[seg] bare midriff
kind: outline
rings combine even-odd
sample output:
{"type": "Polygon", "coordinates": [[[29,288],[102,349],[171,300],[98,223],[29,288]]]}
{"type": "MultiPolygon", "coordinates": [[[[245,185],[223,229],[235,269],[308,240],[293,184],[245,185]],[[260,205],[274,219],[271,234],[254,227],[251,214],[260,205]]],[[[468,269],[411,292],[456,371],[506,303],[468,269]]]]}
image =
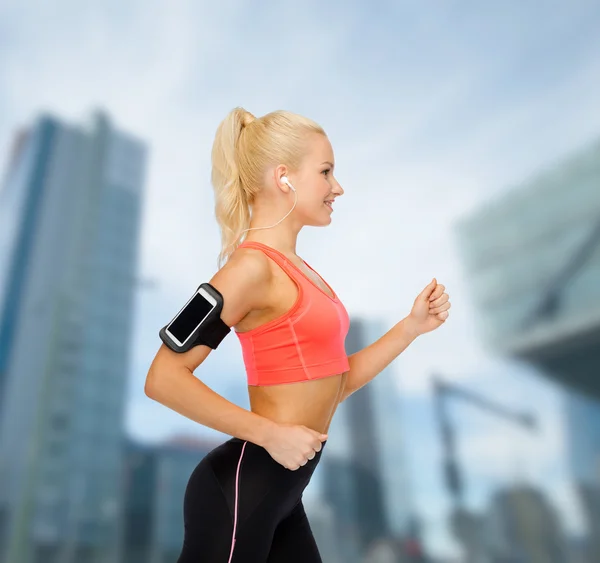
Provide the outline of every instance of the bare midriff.
{"type": "Polygon", "coordinates": [[[251,411],[279,423],[300,424],[317,431],[324,433],[328,432],[330,424],[345,387],[346,374],[340,374],[313,380],[265,386],[248,386],[251,411]]]}
{"type": "MultiPolygon", "coordinates": [[[[347,374],[334,374],[323,378],[304,381],[263,386],[248,385],[250,407],[253,412],[279,423],[299,424],[320,432],[326,433],[345,389],[347,374]]],[[[246,332],[283,315],[293,306],[298,294],[297,286],[276,264],[272,264],[272,279],[269,306],[259,311],[252,311],[235,327],[238,332],[246,332]]],[[[328,290],[321,281],[303,269],[326,293],[328,290]]]]}

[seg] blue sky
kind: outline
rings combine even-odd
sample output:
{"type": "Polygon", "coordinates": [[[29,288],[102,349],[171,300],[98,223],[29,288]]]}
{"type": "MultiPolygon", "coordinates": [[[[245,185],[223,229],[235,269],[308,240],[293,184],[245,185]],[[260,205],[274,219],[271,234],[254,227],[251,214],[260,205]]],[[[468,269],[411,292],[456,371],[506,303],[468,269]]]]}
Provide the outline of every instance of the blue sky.
{"type": "MultiPolygon", "coordinates": [[[[258,115],[280,108],[306,114],[324,126],[334,146],[338,178],[347,192],[337,203],[331,227],[302,232],[297,251],[334,286],[352,314],[379,317],[389,327],[407,313],[417,292],[434,276],[448,287],[453,304],[450,320],[442,329],[419,340],[393,364],[405,411],[416,498],[430,525],[429,539],[440,553],[454,548],[439,515],[446,502],[436,461],[439,454],[429,395],[429,377],[434,371],[514,405],[535,408],[547,428],[536,441],[472,411],[456,409],[474,505],[481,504],[494,484],[512,479],[516,457],[534,481],[542,481],[576,529],[576,518],[564,468],[559,391],[530,370],[498,361],[481,344],[453,230],[457,220],[562,156],[596,139],[600,131],[600,5],[594,1],[469,3],[463,2],[290,3],[210,2],[109,1],[93,5],[65,0],[50,3],[26,1],[0,4],[0,164],[3,170],[12,132],[46,108],[72,123],[83,121],[94,107],[105,107],[118,126],[148,141],[150,152],[140,266],[142,274],[157,281],[158,289],[138,294],[127,422],[130,432],[144,440],[159,440],[177,431],[201,433],[199,426],[147,399],[142,391],[146,370],[158,346],[158,330],[196,286],[214,273],[219,242],[209,178],[210,149],[217,124],[237,104],[258,115]]],[[[237,340],[231,335],[196,374],[221,393],[245,382],[237,340]]]]}

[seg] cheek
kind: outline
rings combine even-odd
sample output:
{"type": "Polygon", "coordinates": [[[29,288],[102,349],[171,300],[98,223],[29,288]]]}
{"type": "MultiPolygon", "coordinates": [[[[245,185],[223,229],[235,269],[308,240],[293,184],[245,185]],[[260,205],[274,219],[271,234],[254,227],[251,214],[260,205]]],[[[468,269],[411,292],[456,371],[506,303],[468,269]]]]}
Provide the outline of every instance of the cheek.
{"type": "Polygon", "coordinates": [[[307,188],[303,194],[303,201],[308,204],[322,203],[327,196],[327,195],[331,193],[331,187],[328,182],[324,179],[316,179],[318,180],[313,180],[311,184],[307,185],[307,188]]]}
{"type": "Polygon", "coordinates": [[[305,192],[300,196],[298,198],[297,209],[303,214],[307,216],[311,216],[315,213],[319,213],[321,208],[325,206],[324,201],[330,191],[325,192],[320,188],[313,186],[314,189],[305,192]]]}
{"type": "Polygon", "coordinates": [[[329,195],[331,194],[333,187],[334,181],[330,178],[323,177],[318,183],[319,187],[319,192],[321,199],[325,199],[329,195]]]}
{"type": "Polygon", "coordinates": [[[317,178],[313,177],[305,181],[302,192],[298,196],[298,206],[306,210],[313,209],[324,205],[324,200],[332,193],[333,187],[333,182],[322,175],[317,178]]]}

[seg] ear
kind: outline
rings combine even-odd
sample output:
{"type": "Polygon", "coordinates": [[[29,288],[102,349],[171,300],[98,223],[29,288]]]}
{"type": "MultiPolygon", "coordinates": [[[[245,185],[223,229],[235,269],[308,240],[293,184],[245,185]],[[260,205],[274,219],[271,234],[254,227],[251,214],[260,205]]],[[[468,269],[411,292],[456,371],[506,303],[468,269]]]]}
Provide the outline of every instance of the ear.
{"type": "Polygon", "coordinates": [[[289,169],[287,166],[280,164],[273,169],[273,179],[276,186],[281,190],[287,193],[290,189],[288,185],[280,180],[281,178],[288,175],[289,169]]]}

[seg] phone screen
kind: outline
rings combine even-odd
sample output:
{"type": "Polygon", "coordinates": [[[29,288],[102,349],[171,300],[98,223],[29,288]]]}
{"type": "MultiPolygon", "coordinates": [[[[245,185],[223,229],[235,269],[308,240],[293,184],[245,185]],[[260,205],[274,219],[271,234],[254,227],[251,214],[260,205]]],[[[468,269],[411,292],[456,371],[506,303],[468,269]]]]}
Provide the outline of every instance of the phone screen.
{"type": "Polygon", "coordinates": [[[191,336],[194,331],[212,310],[214,306],[210,303],[200,294],[196,293],[192,299],[188,303],[180,312],[168,327],[169,332],[183,344],[191,336]]]}

